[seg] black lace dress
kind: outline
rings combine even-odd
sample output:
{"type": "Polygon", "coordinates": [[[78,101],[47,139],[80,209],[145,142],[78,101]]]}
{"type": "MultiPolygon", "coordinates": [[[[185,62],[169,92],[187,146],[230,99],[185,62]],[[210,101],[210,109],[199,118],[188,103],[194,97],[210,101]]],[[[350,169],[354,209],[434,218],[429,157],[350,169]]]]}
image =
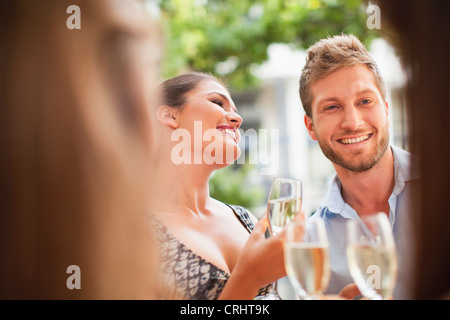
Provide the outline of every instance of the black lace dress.
{"type": "MultiPolygon", "coordinates": [[[[162,289],[160,292],[160,299],[213,300],[218,298],[226,283],[230,275],[229,273],[215,266],[196,254],[174,237],[160,221],[155,219],[153,224],[155,228],[159,244],[160,252],[160,278],[162,289]]],[[[239,220],[250,233],[253,229],[254,225],[247,210],[240,206],[228,205],[239,220]]],[[[261,289],[258,295],[262,295],[267,293],[270,287],[270,285],[261,289]]]]}

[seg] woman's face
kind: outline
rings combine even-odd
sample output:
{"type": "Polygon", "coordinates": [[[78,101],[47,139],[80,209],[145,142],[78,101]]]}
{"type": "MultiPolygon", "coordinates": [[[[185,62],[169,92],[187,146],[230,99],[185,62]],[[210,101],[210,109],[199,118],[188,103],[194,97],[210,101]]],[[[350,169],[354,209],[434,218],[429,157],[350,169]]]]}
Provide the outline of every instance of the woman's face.
{"type": "Polygon", "coordinates": [[[238,130],[242,122],[242,118],[237,113],[236,107],[229,94],[228,90],[219,83],[213,80],[204,80],[197,84],[196,87],[185,95],[186,102],[180,111],[179,116],[178,129],[185,129],[190,134],[191,140],[191,146],[190,150],[193,152],[192,163],[197,164],[209,164],[226,165],[230,164],[239,157],[240,153],[239,143],[240,139],[240,134],[238,130]]]}

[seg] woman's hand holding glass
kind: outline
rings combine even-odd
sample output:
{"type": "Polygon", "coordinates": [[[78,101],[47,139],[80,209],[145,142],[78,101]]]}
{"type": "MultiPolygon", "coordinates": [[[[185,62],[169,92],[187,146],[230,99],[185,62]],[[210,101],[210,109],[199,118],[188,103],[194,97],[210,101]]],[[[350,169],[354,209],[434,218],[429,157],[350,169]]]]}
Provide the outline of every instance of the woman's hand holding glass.
{"type": "MultiPolygon", "coordinates": [[[[220,299],[233,299],[244,300],[254,298],[259,289],[280,278],[286,276],[286,271],[284,263],[284,242],[286,230],[284,228],[277,236],[266,239],[265,234],[268,228],[267,212],[257,223],[248,240],[235,267],[231,276],[221,294],[220,299]]],[[[296,215],[295,220],[303,219],[305,213],[302,211],[296,215]]],[[[255,298],[263,301],[265,296],[259,296],[255,298]]]]}
{"type": "MultiPolygon", "coordinates": [[[[267,215],[269,223],[269,229],[272,236],[279,235],[283,228],[294,219],[301,210],[302,198],[302,184],[300,180],[285,178],[275,178],[272,183],[268,198],[267,211],[267,215]]],[[[273,281],[271,292],[263,296],[257,297],[258,300],[280,300],[277,289],[277,281],[273,281]]]]}

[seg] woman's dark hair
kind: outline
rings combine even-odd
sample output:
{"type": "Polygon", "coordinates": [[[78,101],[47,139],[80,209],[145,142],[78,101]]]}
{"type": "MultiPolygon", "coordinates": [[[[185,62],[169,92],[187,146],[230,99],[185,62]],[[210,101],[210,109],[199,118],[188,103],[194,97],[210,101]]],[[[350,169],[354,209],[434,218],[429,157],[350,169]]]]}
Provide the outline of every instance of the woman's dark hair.
{"type": "Polygon", "coordinates": [[[205,81],[215,81],[225,86],[222,82],[213,75],[201,72],[191,72],[189,73],[183,74],[169,79],[160,84],[160,88],[162,92],[163,105],[164,104],[171,107],[180,108],[186,103],[185,94],[193,90],[200,82],[205,81]]]}

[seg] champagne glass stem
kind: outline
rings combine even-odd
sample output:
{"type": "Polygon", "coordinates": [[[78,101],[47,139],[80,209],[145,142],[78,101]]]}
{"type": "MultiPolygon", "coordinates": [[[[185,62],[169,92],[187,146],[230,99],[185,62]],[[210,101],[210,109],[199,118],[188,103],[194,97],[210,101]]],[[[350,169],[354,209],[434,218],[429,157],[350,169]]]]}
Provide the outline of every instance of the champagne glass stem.
{"type": "Polygon", "coordinates": [[[280,299],[278,291],[278,281],[274,281],[272,284],[270,292],[270,294],[274,296],[279,299],[280,299]]]}

